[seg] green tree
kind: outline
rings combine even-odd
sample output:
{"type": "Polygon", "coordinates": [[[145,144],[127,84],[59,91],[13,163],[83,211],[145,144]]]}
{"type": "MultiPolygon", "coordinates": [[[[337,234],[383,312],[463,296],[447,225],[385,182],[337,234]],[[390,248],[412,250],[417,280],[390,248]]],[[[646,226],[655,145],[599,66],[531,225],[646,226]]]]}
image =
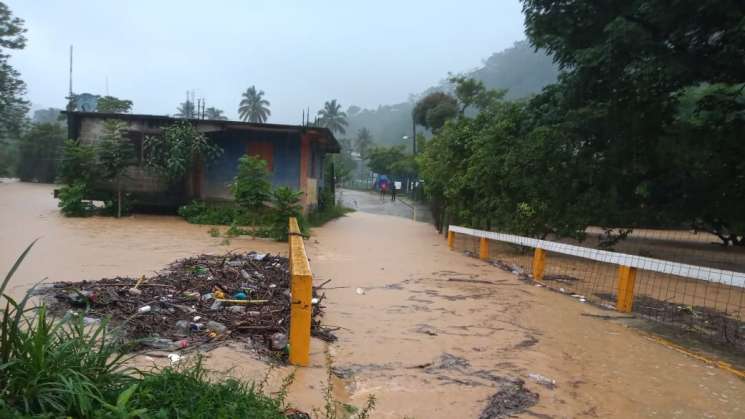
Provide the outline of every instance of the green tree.
{"type": "Polygon", "coordinates": [[[446,93],[440,92],[434,92],[419,100],[414,108],[412,115],[416,124],[423,126],[434,131],[438,131],[444,125],[446,121],[458,115],[458,103],[456,99],[446,93]]]}
{"type": "Polygon", "coordinates": [[[237,203],[242,207],[254,213],[259,209],[263,207],[265,202],[270,198],[271,184],[268,178],[267,162],[259,156],[252,156],[244,155],[239,159],[237,173],[230,187],[237,203]]]}
{"type": "Polygon", "coordinates": [[[111,96],[104,96],[99,98],[97,102],[97,112],[108,113],[129,113],[133,107],[133,103],[131,100],[121,99],[111,96]]]}
{"type": "Polygon", "coordinates": [[[318,111],[318,120],[317,122],[319,126],[327,128],[335,133],[345,134],[347,125],[347,116],[345,112],[341,111],[341,104],[338,104],[336,99],[324,102],[324,108],[318,111]]]}
{"type": "Polygon", "coordinates": [[[411,170],[412,166],[410,155],[405,155],[405,145],[398,145],[389,147],[377,147],[373,148],[368,152],[367,159],[367,164],[370,170],[376,173],[397,176],[403,176],[412,175],[415,170],[411,170]]]}
{"type": "Polygon", "coordinates": [[[220,109],[212,107],[210,107],[205,109],[205,118],[209,120],[227,120],[228,118],[224,115],[224,111],[220,109]]]}
{"type": "Polygon", "coordinates": [[[354,146],[355,150],[359,153],[363,160],[367,154],[368,150],[372,147],[374,143],[370,132],[367,128],[363,127],[358,131],[354,146]]]}
{"type": "Polygon", "coordinates": [[[185,102],[181,102],[177,108],[177,112],[174,116],[177,118],[182,118],[187,119],[196,118],[196,106],[192,101],[188,100],[185,102]]]}
{"type": "Polygon", "coordinates": [[[239,106],[238,112],[241,120],[256,123],[265,123],[271,114],[269,107],[270,106],[270,102],[264,98],[264,90],[256,90],[255,86],[251,86],[242,93],[242,99],[239,106]]]}
{"type": "Polygon", "coordinates": [[[112,181],[116,189],[117,213],[118,219],[122,214],[122,181],[128,166],[132,165],[135,158],[134,148],[131,142],[123,135],[127,127],[125,122],[117,120],[105,120],[103,132],[98,144],[98,159],[100,167],[100,172],[104,180],[112,181]]]}
{"type": "Polygon", "coordinates": [[[0,141],[19,137],[29,105],[23,97],[26,91],[26,85],[20,78],[20,73],[9,64],[9,50],[19,50],[24,48],[26,43],[24,21],[14,16],[5,3],[0,2],[0,141]]]}
{"type": "Polygon", "coordinates": [[[503,99],[507,92],[506,90],[490,90],[486,88],[483,82],[475,79],[462,76],[451,76],[449,80],[455,87],[454,92],[458,101],[461,105],[459,112],[461,116],[465,116],[466,110],[470,107],[474,107],[479,110],[485,108],[496,101],[503,99]]]}
{"type": "Polygon", "coordinates": [[[67,139],[63,145],[63,157],[61,163],[59,179],[62,183],[70,185],[78,181],[82,182],[86,186],[90,185],[98,175],[96,165],[96,158],[97,152],[94,146],[87,144],[83,144],[76,140],[67,139]]]}
{"type": "Polygon", "coordinates": [[[187,121],[180,121],[163,128],[161,137],[146,136],[144,145],[146,160],[146,165],[150,167],[173,184],[184,179],[187,174],[192,172],[197,164],[203,164],[208,165],[220,156],[223,151],[220,146],[212,142],[187,121]]]}
{"type": "Polygon", "coordinates": [[[732,240],[722,240],[728,243],[739,243],[745,232],[745,214],[738,202],[745,200],[745,194],[741,187],[726,180],[728,170],[720,170],[724,162],[742,161],[742,150],[731,141],[732,133],[742,129],[740,89],[745,67],[745,32],[741,29],[745,16],[745,3],[681,1],[671,8],[669,2],[654,0],[622,3],[614,6],[588,1],[523,0],[527,33],[534,47],[546,49],[564,70],[557,85],[548,88],[531,102],[535,109],[532,121],[565,148],[572,147],[573,155],[583,157],[596,187],[605,193],[602,201],[609,203],[593,214],[592,222],[618,226],[681,226],[699,219],[732,240]],[[680,113],[683,101],[703,118],[685,118],[680,113]],[[715,190],[724,200],[707,200],[715,190]],[[697,133],[698,141],[684,138],[691,132],[697,133]],[[686,175],[698,173],[696,181],[686,181],[686,175]],[[696,88],[700,94],[690,95],[696,88]]]}
{"type": "Polygon", "coordinates": [[[93,210],[93,206],[88,202],[84,201],[88,195],[92,184],[99,175],[96,163],[97,151],[94,146],[81,143],[75,140],[65,140],[63,148],[63,157],[61,165],[59,178],[64,184],[59,193],[59,201],[58,205],[65,216],[87,216],[93,210]]]}
{"type": "Polygon", "coordinates": [[[273,236],[278,240],[288,241],[288,223],[290,217],[296,217],[301,225],[300,226],[303,230],[302,207],[300,203],[303,193],[284,186],[272,190],[272,203],[274,211],[273,236]]]}
{"type": "Polygon", "coordinates": [[[56,122],[52,123],[34,124],[21,138],[19,144],[19,158],[17,170],[17,174],[21,180],[26,181],[34,180],[47,183],[54,182],[58,175],[58,169],[62,154],[62,147],[66,137],[66,129],[56,122]]]}

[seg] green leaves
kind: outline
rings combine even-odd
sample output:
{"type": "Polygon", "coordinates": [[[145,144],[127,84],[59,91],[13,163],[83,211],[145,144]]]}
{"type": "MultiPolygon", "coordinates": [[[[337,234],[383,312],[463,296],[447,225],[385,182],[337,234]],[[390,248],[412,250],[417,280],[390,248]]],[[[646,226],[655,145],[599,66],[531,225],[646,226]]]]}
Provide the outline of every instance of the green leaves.
{"type": "Polygon", "coordinates": [[[171,182],[175,182],[183,178],[199,161],[208,164],[218,158],[223,152],[222,148],[212,142],[187,121],[182,121],[163,128],[161,137],[146,137],[144,145],[147,165],[155,170],[171,182]]]}
{"type": "Polygon", "coordinates": [[[263,206],[265,201],[269,199],[271,188],[271,184],[268,179],[267,162],[258,156],[243,156],[239,159],[238,166],[238,170],[233,182],[230,186],[236,201],[239,205],[249,210],[256,210],[263,206]]]}
{"type": "Polygon", "coordinates": [[[318,120],[317,122],[319,126],[327,128],[335,133],[345,134],[347,125],[348,125],[346,112],[341,111],[341,104],[337,103],[336,99],[324,102],[324,108],[318,111],[318,120]]]}

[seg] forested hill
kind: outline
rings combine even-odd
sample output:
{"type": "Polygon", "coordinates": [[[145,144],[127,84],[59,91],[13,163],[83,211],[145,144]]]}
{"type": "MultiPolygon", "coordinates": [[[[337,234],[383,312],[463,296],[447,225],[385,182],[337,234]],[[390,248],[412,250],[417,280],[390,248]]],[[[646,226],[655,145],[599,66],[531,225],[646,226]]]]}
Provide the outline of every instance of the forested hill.
{"type": "MultiPolygon", "coordinates": [[[[541,51],[535,52],[528,42],[524,40],[516,43],[506,50],[492,54],[479,68],[464,73],[465,75],[483,81],[488,88],[508,90],[507,99],[515,99],[525,97],[538,92],[545,86],[556,81],[558,70],[551,58],[541,51]]],[[[354,138],[359,129],[365,127],[370,130],[374,142],[381,145],[393,145],[402,143],[401,138],[406,135],[411,136],[411,114],[416,96],[407,102],[391,105],[380,106],[376,109],[362,109],[351,105],[347,111],[349,125],[345,137],[354,138]]],[[[439,85],[426,90],[423,94],[439,90],[449,90],[448,82],[444,81],[439,85]]]]}

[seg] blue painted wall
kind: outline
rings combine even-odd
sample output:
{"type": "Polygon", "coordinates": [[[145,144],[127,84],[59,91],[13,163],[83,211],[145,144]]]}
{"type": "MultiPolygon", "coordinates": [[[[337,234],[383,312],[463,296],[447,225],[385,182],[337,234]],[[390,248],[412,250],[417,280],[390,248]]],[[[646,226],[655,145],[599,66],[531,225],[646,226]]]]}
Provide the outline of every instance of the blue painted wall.
{"type": "Polygon", "coordinates": [[[295,133],[240,131],[225,131],[211,137],[223,150],[222,156],[205,169],[202,194],[204,198],[212,198],[231,199],[232,195],[228,186],[236,176],[238,159],[247,153],[249,142],[269,142],[273,144],[273,170],[270,177],[273,186],[287,186],[297,190],[299,186],[300,156],[300,135],[295,133]]]}

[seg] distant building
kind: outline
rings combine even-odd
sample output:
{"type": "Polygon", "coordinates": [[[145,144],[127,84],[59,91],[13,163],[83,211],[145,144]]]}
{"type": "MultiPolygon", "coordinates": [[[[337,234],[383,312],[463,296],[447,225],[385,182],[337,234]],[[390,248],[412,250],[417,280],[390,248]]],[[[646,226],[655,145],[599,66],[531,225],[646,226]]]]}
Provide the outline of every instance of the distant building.
{"type": "Polygon", "coordinates": [[[133,195],[137,204],[144,206],[178,206],[195,199],[206,200],[233,200],[229,186],[236,174],[238,159],[244,155],[258,155],[268,163],[269,177],[274,187],[285,186],[304,192],[302,202],[305,209],[317,205],[320,190],[325,185],[323,165],[326,153],[338,153],[341,147],[331,132],[325,128],[291,125],[250,123],[235,121],[187,119],[204,135],[223,149],[223,156],[206,167],[202,165],[187,176],[183,185],[170,185],[144,165],[145,158],[143,144],[146,136],[158,137],[162,132],[162,128],[176,122],[185,120],[165,116],[87,112],[70,112],[68,116],[68,129],[70,138],[76,139],[85,144],[94,144],[100,141],[105,119],[115,119],[123,121],[128,125],[126,135],[133,144],[137,158],[137,164],[129,168],[125,177],[124,190],[133,195]]]}

